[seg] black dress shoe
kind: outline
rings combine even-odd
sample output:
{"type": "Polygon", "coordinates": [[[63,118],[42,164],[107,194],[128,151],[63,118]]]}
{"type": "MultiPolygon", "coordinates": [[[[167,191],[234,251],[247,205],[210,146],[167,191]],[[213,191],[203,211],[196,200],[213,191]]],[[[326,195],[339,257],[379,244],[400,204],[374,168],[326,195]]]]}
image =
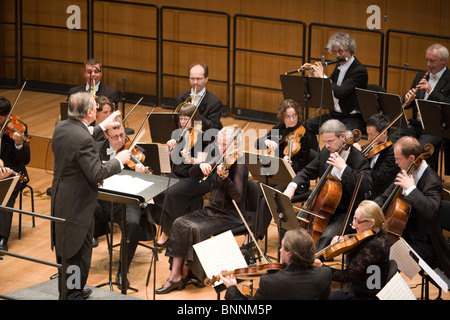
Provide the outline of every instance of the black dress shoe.
{"type": "Polygon", "coordinates": [[[176,282],[174,282],[170,279],[166,280],[170,283],[170,286],[166,287],[162,286],[161,288],[155,290],[155,293],[158,294],[165,294],[169,293],[174,290],[179,289],[177,290],[181,290],[185,288],[185,281],[186,280],[182,279],[176,282]]]}
{"type": "Polygon", "coordinates": [[[89,297],[92,293],[93,292],[92,289],[88,288],[87,288],[83,290],[81,294],[81,298],[84,299],[84,300],[89,298],[89,297]]]}
{"type": "Polygon", "coordinates": [[[93,248],[98,247],[99,241],[98,243],[98,238],[93,238],[93,248]]]}

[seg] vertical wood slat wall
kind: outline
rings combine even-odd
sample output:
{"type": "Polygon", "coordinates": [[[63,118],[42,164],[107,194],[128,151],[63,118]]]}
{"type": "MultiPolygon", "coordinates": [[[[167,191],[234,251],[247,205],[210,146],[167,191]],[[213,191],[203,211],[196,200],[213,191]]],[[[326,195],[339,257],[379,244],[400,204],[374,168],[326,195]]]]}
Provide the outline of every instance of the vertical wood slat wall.
{"type": "MultiPolygon", "coordinates": [[[[405,1],[383,0],[300,0],[191,0],[132,1],[143,5],[128,5],[131,1],[94,1],[91,9],[89,0],[22,0],[22,21],[27,23],[23,29],[23,45],[22,52],[25,56],[67,61],[63,63],[24,58],[22,68],[24,78],[60,84],[73,85],[83,83],[82,62],[86,59],[89,48],[86,32],[82,31],[88,28],[88,11],[93,10],[95,27],[93,54],[105,64],[104,81],[118,90],[122,89],[123,81],[126,77],[126,91],[153,95],[157,93],[157,64],[156,31],[155,10],[144,5],[167,6],[226,12],[232,17],[239,14],[303,21],[308,26],[312,23],[331,24],[357,28],[366,28],[366,22],[370,14],[365,11],[371,5],[377,5],[381,10],[381,30],[384,34],[391,29],[403,30],[450,37],[450,2],[443,0],[428,0],[426,10],[419,0],[405,1]],[[67,29],[66,21],[69,16],[66,10],[69,5],[78,5],[81,10],[81,31],[67,29]],[[60,26],[60,30],[33,26],[33,24],[60,26]],[[103,33],[132,34],[135,38],[125,38],[115,35],[103,33]]],[[[210,67],[210,78],[219,82],[210,81],[209,86],[223,101],[227,101],[228,87],[222,83],[231,76],[225,60],[236,58],[236,82],[244,81],[262,87],[280,88],[279,75],[289,70],[299,68],[302,59],[273,57],[256,53],[246,53],[230,57],[220,49],[166,42],[162,51],[163,71],[172,74],[181,76],[164,79],[163,96],[175,97],[178,93],[187,89],[186,68],[193,61],[205,61],[210,67]]],[[[387,92],[401,95],[410,84],[417,69],[426,69],[424,50],[433,42],[441,42],[450,48],[450,41],[396,33],[391,35],[388,56],[390,65],[402,66],[407,63],[411,71],[393,68],[387,69],[387,92]]],[[[223,18],[183,12],[166,11],[162,25],[165,37],[176,40],[197,42],[226,43],[223,18]]],[[[238,46],[264,51],[273,51],[300,54],[301,42],[295,29],[276,22],[250,21],[240,26],[238,46]]],[[[236,88],[236,107],[268,112],[273,112],[282,98],[281,91],[258,89],[236,88]]],[[[1,23],[2,42],[0,54],[0,78],[14,77],[14,59],[2,57],[14,52],[14,28],[10,25],[1,23]]],[[[349,32],[357,42],[357,58],[367,65],[377,64],[379,57],[379,45],[372,36],[349,32]]],[[[314,33],[311,45],[311,57],[320,57],[329,36],[336,30],[324,29],[314,33]]],[[[0,21],[14,21],[15,0],[4,0],[0,6],[0,21]]],[[[378,83],[379,71],[369,69],[369,83],[378,83]]],[[[333,60],[333,56],[327,53],[325,58],[333,60]]],[[[333,70],[331,66],[326,68],[328,74],[333,70]]]]}

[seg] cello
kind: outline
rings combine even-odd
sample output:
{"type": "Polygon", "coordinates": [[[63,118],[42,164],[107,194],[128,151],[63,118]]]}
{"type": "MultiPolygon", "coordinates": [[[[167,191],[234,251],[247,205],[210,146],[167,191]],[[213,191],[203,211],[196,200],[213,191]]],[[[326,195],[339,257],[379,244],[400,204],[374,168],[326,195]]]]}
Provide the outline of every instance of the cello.
{"type": "MultiPolygon", "coordinates": [[[[297,214],[297,215],[300,220],[300,227],[304,228],[311,236],[316,243],[327,226],[332,214],[334,214],[342,196],[342,185],[340,181],[332,176],[331,173],[333,166],[329,165],[323,174],[315,188],[308,198],[305,205],[297,214]]],[[[340,156],[344,150],[348,150],[350,146],[361,138],[361,134],[360,130],[356,129],[352,131],[353,136],[347,140],[340,148],[338,152],[340,156]]]]}
{"type": "MultiPolygon", "coordinates": [[[[411,206],[405,201],[405,197],[402,193],[401,187],[397,185],[393,190],[383,205],[381,210],[384,212],[386,221],[385,226],[386,231],[387,231],[391,241],[391,245],[397,241],[402,234],[404,230],[410,214],[411,206]]],[[[434,146],[431,144],[426,144],[424,147],[425,153],[423,153],[412,162],[406,171],[408,175],[418,168],[422,162],[433,154],[434,150],[434,146]]]]}

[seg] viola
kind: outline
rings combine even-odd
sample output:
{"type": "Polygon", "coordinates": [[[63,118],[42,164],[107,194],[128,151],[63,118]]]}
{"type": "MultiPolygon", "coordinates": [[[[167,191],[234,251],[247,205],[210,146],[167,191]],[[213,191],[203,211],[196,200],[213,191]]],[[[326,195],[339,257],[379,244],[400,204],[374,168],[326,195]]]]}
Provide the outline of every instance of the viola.
{"type": "MultiPolygon", "coordinates": [[[[313,191],[308,198],[303,208],[297,213],[297,216],[305,214],[305,217],[301,217],[300,222],[300,226],[308,232],[316,243],[325,230],[332,215],[335,211],[339,203],[342,196],[342,185],[340,181],[332,176],[331,175],[332,166],[330,165],[324,173],[313,191]]],[[[356,128],[353,132],[353,137],[348,139],[341,147],[338,152],[341,155],[344,150],[348,150],[351,145],[359,140],[361,136],[361,132],[356,128]]]]}
{"type": "Polygon", "coordinates": [[[291,132],[286,136],[285,140],[287,144],[283,152],[285,156],[288,156],[290,162],[292,156],[293,156],[299,152],[301,148],[301,144],[300,141],[304,135],[306,130],[304,126],[300,125],[298,128],[291,132]]]}
{"type": "MultiPolygon", "coordinates": [[[[266,263],[258,265],[249,267],[235,269],[235,270],[220,273],[224,276],[231,275],[235,275],[236,278],[252,278],[261,276],[266,274],[272,271],[278,271],[284,269],[285,265],[281,263],[266,263]]],[[[207,278],[203,281],[206,286],[211,285],[220,280],[219,274],[211,278],[207,278]]]]}
{"type": "Polygon", "coordinates": [[[186,137],[185,145],[183,149],[183,155],[185,159],[187,162],[191,162],[191,151],[194,147],[198,140],[198,134],[202,132],[201,128],[202,126],[200,122],[198,122],[192,127],[186,130],[188,130],[189,131],[186,137]]]}
{"type": "MultiPolygon", "coordinates": [[[[401,186],[396,186],[391,193],[383,205],[382,210],[385,214],[385,228],[390,238],[392,245],[401,236],[403,232],[410,215],[411,207],[405,200],[405,198],[401,191],[401,186]]],[[[422,162],[433,154],[435,148],[430,144],[426,144],[424,147],[425,152],[418,156],[411,164],[406,171],[409,174],[418,168],[422,162]]]]}
{"type": "Polygon", "coordinates": [[[316,253],[315,258],[322,256],[326,259],[330,259],[347,252],[356,247],[364,241],[374,235],[374,232],[370,229],[363,232],[352,235],[345,236],[346,239],[337,243],[328,246],[316,253]]]}

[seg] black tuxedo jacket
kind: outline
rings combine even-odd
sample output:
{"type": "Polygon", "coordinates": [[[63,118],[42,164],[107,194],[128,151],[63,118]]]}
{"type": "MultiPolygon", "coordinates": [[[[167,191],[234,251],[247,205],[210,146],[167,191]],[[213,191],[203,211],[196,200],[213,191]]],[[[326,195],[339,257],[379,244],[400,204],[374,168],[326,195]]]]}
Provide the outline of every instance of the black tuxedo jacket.
{"type": "MultiPolygon", "coordinates": [[[[335,213],[346,213],[350,204],[353,193],[356,186],[357,177],[360,172],[364,172],[360,187],[358,194],[358,198],[355,204],[354,209],[362,199],[364,194],[368,193],[370,189],[372,179],[371,179],[369,162],[361,152],[352,146],[350,153],[346,161],[347,166],[344,171],[341,179],[342,187],[342,196],[335,213]]],[[[326,162],[331,154],[325,147],[320,151],[319,155],[304,168],[297,173],[293,180],[293,182],[297,183],[297,189],[309,182],[310,180],[314,180],[322,177],[329,165],[326,162]]]]}
{"type": "MultiPolygon", "coordinates": [[[[199,107],[198,106],[198,111],[201,117],[202,123],[202,129],[205,133],[209,129],[216,129],[220,130],[223,126],[220,120],[222,112],[222,103],[220,99],[207,90],[205,95],[199,107]]],[[[187,91],[178,96],[176,100],[177,105],[178,105],[187,99],[190,94],[190,91],[187,91]]]]}
{"type": "MultiPolygon", "coordinates": [[[[117,110],[118,103],[120,96],[119,92],[115,89],[106,85],[102,82],[100,82],[98,91],[96,93],[97,96],[105,96],[112,100],[114,103],[117,110]]],[[[81,85],[70,88],[68,97],[73,94],[79,92],[86,92],[86,84],[81,85]]]]}
{"type": "MultiPolygon", "coordinates": [[[[115,159],[102,163],[96,143],[85,125],[80,121],[72,118],[68,119],[57,124],[54,131],[52,141],[52,150],[54,154],[54,176],[51,193],[51,215],[66,219],[66,257],[70,258],[79,250],[91,229],[94,219],[94,213],[97,201],[98,191],[98,183],[108,177],[121,171],[120,163],[115,159]]],[[[56,246],[56,255],[61,256],[62,244],[62,225],[52,223],[52,245],[56,246]]]]}
{"type": "MultiPolygon", "coordinates": [[[[440,269],[448,276],[450,275],[450,249],[446,241],[443,236],[441,226],[440,215],[442,195],[442,180],[430,166],[424,172],[422,176],[417,183],[416,187],[409,195],[405,197],[405,201],[411,206],[411,211],[402,236],[410,245],[414,247],[414,242],[416,238],[429,237],[431,243],[436,253],[440,265],[440,269]]],[[[374,200],[378,205],[383,206],[386,201],[396,186],[393,184],[385,192],[374,200]]]]}
{"type": "MultiPolygon", "coordinates": [[[[441,102],[450,103],[450,70],[447,68],[445,72],[444,72],[433,90],[429,96],[427,100],[441,102]]],[[[415,88],[424,76],[426,72],[418,72],[411,86],[411,89],[415,88]]],[[[415,101],[414,101],[405,107],[405,109],[413,108],[413,119],[417,119],[417,109],[415,101]]],[[[416,99],[424,99],[426,91],[424,90],[418,90],[416,94],[416,99]]]]}
{"type": "Polygon", "coordinates": [[[371,194],[371,199],[375,198],[381,194],[392,185],[399,170],[399,166],[395,163],[395,159],[393,149],[393,144],[379,153],[379,156],[374,166],[371,170],[372,183],[371,194]]]}
{"type": "MultiPolygon", "coordinates": [[[[337,64],[334,70],[330,77],[332,81],[332,87],[335,98],[339,99],[339,105],[341,109],[343,115],[347,115],[354,110],[360,111],[360,106],[359,106],[355,88],[357,87],[363,89],[367,88],[368,80],[368,75],[366,67],[355,57],[355,59],[347,71],[344,77],[342,84],[339,86],[336,84],[339,77],[340,71],[337,64]]],[[[333,113],[334,111],[330,112],[333,113]]]]}
{"type": "MultiPolygon", "coordinates": [[[[277,272],[261,276],[259,287],[252,299],[257,300],[323,300],[328,299],[330,292],[331,280],[332,274],[330,268],[318,267],[304,268],[294,264],[290,264],[285,268],[277,272]]],[[[227,289],[225,300],[242,300],[246,299],[244,295],[240,293],[236,286],[232,286],[227,289]]]]}

